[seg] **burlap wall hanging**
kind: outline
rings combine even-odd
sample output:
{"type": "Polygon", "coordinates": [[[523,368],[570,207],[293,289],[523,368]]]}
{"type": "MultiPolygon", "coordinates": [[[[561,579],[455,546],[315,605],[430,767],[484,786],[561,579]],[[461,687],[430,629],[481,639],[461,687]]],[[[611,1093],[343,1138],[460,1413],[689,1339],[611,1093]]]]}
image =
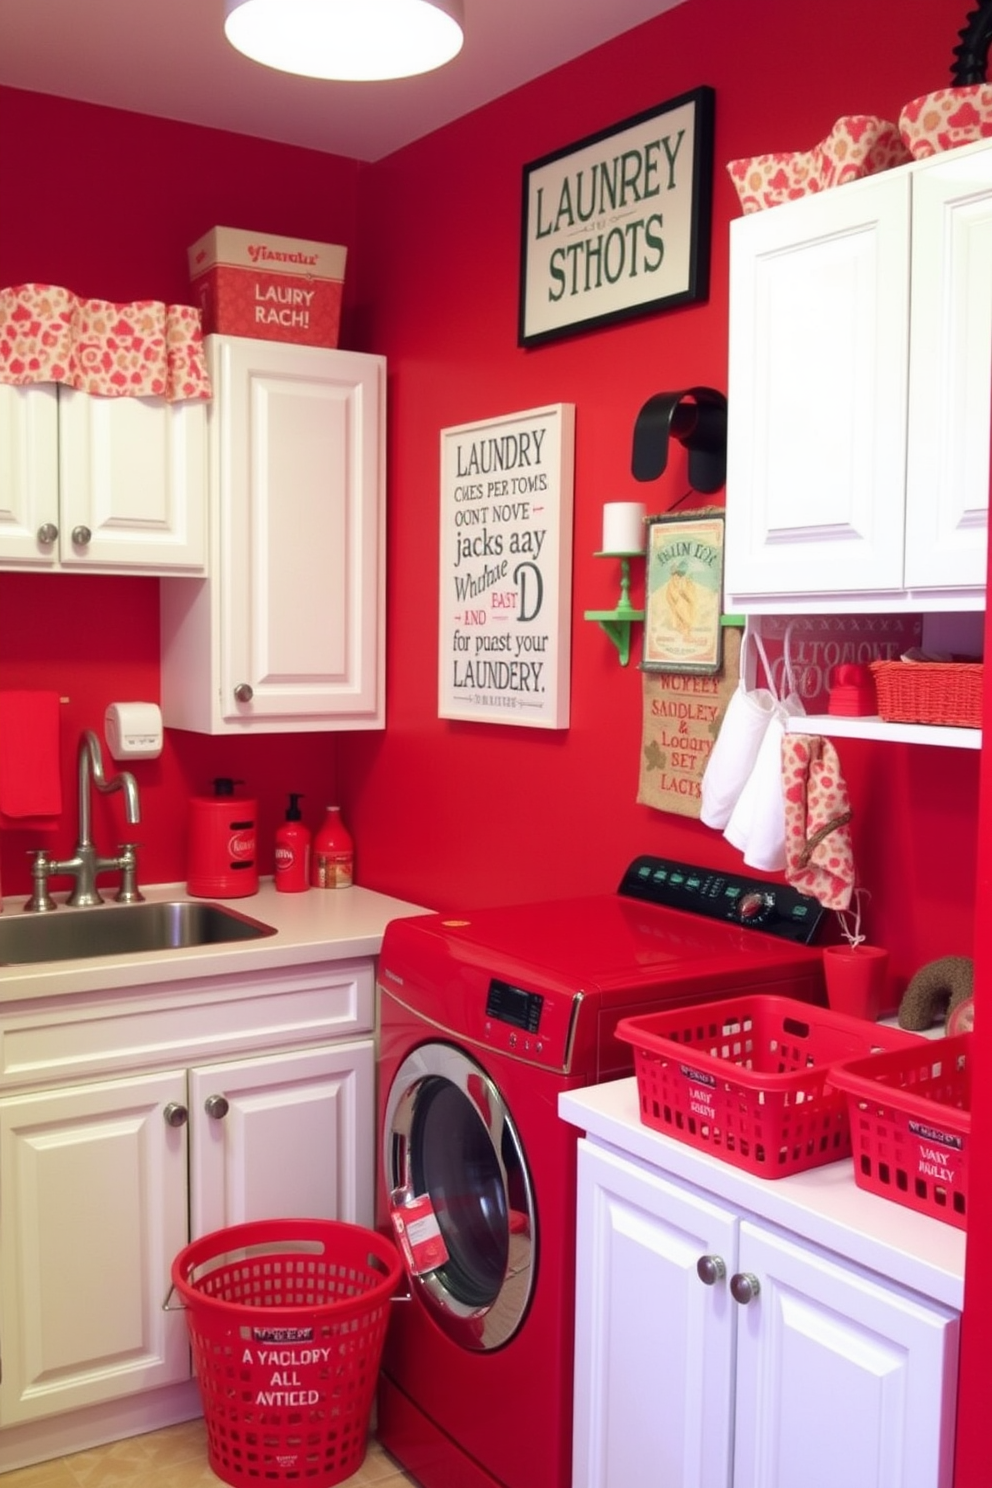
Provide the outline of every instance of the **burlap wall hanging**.
{"type": "Polygon", "coordinates": [[[727,626],[724,631],[721,672],[711,675],[696,675],[673,672],[643,672],[643,712],[638,803],[685,816],[700,817],[700,782],[725,711],[738,685],[742,630],[727,626]]]}

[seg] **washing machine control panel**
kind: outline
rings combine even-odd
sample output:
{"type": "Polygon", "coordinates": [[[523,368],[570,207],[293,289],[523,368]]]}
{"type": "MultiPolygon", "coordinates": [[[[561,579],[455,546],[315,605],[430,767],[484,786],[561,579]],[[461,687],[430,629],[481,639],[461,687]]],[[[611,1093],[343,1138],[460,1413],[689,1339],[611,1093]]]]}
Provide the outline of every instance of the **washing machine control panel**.
{"type": "Polygon", "coordinates": [[[550,991],[539,993],[502,978],[489,978],[482,1016],[481,1041],[492,1048],[544,1067],[563,1069],[567,1062],[574,996],[550,991]]]}
{"type": "Polygon", "coordinates": [[[531,1034],[536,1034],[539,1030],[544,998],[540,995],[512,985],[494,978],[490,983],[486,1004],[486,1019],[495,1019],[531,1034]]]}

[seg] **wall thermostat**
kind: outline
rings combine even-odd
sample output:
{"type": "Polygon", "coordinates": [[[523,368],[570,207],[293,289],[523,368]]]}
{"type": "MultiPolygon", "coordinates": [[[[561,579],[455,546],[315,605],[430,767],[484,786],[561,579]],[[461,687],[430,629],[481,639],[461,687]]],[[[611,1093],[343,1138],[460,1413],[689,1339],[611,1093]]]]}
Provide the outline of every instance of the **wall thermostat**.
{"type": "Polygon", "coordinates": [[[121,702],[108,705],[105,715],[104,726],[107,743],[114,760],[143,759],[157,758],[162,752],[162,715],[158,704],[143,702],[121,702]]]}

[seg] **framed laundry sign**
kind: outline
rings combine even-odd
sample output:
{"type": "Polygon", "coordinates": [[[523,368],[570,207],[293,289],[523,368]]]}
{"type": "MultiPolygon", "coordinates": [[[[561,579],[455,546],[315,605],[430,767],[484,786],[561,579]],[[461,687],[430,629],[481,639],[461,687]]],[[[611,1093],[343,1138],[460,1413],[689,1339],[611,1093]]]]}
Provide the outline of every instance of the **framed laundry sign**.
{"type": "Polygon", "coordinates": [[[713,145],[714,91],[702,86],[524,166],[523,178],[522,237],[518,342],[530,346],[573,331],[601,326],[626,317],[707,299],[709,286],[713,145]]]}
{"type": "Polygon", "coordinates": [[[438,714],[444,718],[554,729],[568,727],[570,690],[571,578],[574,445],[574,405],[558,404],[441,430],[440,593],[438,714]]]}
{"type": "Polygon", "coordinates": [[[645,628],[642,669],[713,675],[721,670],[723,633],[721,624],[724,545],[724,514],[698,511],[679,516],[663,516],[648,518],[645,628]]]}

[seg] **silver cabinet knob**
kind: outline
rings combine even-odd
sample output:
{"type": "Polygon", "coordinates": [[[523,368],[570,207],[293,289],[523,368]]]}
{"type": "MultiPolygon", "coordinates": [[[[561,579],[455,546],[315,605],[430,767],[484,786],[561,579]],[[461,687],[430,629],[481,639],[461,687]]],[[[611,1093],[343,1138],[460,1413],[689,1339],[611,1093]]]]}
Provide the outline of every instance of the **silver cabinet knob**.
{"type": "Polygon", "coordinates": [[[229,1102],[223,1094],[215,1094],[206,1098],[204,1105],[204,1110],[209,1117],[215,1120],[222,1120],[229,1112],[229,1102]]]}
{"type": "Polygon", "coordinates": [[[245,703],[250,702],[253,696],[253,689],[250,684],[243,682],[234,687],[234,696],[237,701],[245,703]]]}
{"type": "Polygon", "coordinates": [[[182,1127],[188,1121],[188,1109],[183,1105],[176,1102],[169,1102],[164,1109],[163,1114],[167,1125],[174,1128],[182,1127]]]}
{"type": "Polygon", "coordinates": [[[735,1301],[742,1305],[746,1305],[756,1298],[760,1292],[760,1285],[759,1278],[752,1273],[735,1273],[732,1277],[730,1283],[731,1293],[735,1301]]]}
{"type": "Polygon", "coordinates": [[[726,1266],[722,1257],[714,1255],[703,1255],[698,1259],[696,1267],[698,1277],[705,1285],[712,1286],[726,1277],[726,1266]]]}
{"type": "Polygon", "coordinates": [[[37,536],[39,543],[46,545],[54,544],[58,540],[59,534],[59,529],[54,523],[45,523],[38,529],[37,536]]]}
{"type": "Polygon", "coordinates": [[[71,536],[73,544],[80,546],[87,546],[91,541],[92,537],[92,533],[90,529],[84,525],[76,526],[72,531],[71,536]]]}

